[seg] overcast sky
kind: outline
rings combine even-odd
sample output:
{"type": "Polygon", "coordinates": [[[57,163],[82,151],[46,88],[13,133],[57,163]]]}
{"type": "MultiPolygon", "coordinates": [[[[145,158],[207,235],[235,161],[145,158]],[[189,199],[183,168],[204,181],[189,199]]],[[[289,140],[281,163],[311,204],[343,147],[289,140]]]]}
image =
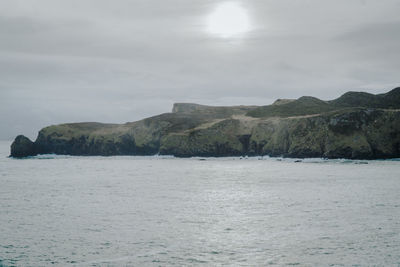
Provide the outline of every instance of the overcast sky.
{"type": "Polygon", "coordinates": [[[295,98],[305,95],[312,95],[325,100],[335,98],[347,91],[354,90],[381,93],[400,85],[400,0],[248,0],[244,1],[174,0],[0,0],[0,139],[10,139],[21,133],[35,139],[38,130],[51,124],[86,121],[114,122],[118,123],[137,120],[149,116],[170,111],[174,102],[195,102],[203,104],[222,105],[252,104],[261,105],[270,104],[275,98],[295,98]],[[226,38],[207,31],[208,18],[220,4],[226,2],[235,2],[247,12],[251,27],[245,34],[226,38]]]}

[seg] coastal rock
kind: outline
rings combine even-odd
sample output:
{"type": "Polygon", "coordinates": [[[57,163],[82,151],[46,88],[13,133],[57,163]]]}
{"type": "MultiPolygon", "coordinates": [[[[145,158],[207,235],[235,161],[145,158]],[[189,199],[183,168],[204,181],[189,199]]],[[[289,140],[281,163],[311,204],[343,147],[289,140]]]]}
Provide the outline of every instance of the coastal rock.
{"type": "Polygon", "coordinates": [[[35,144],[28,138],[23,135],[18,135],[15,139],[11,146],[11,157],[21,158],[22,157],[33,156],[37,154],[35,150],[35,144]]]}
{"type": "Polygon", "coordinates": [[[365,159],[400,158],[400,89],[396,88],[385,94],[374,95],[360,92],[349,92],[332,101],[325,101],[312,97],[302,97],[296,100],[281,100],[274,104],[262,107],[248,106],[218,107],[180,103],[174,105],[172,112],[124,124],[78,123],[55,125],[43,128],[34,143],[22,136],[17,137],[11,148],[11,156],[18,157],[49,153],[73,155],[149,155],[160,154],[187,157],[197,156],[206,157],[262,155],[302,158],[311,157],[365,159]]]}
{"type": "Polygon", "coordinates": [[[201,156],[240,156],[247,153],[246,140],[240,120],[234,119],[227,119],[215,123],[185,132],[173,133],[167,135],[161,139],[160,154],[180,156],[180,157],[201,156]]]}

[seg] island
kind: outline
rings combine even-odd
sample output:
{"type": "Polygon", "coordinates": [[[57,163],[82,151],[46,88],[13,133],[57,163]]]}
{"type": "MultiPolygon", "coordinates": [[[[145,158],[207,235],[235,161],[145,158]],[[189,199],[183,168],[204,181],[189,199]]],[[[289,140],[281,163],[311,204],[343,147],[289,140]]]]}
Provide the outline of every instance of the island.
{"type": "Polygon", "coordinates": [[[377,159],[400,158],[400,86],[386,93],[376,95],[363,92],[347,92],[335,100],[324,101],[314,97],[304,96],[297,99],[278,99],[273,104],[264,106],[210,106],[187,103],[175,103],[171,112],[133,122],[122,124],[108,124],[92,122],[60,124],[46,127],[41,130],[34,142],[22,135],[17,136],[11,146],[11,157],[19,158],[44,154],[76,155],[85,156],[99,155],[103,156],[122,155],[171,155],[179,157],[270,156],[301,158],[318,157],[322,158],[377,159]]]}

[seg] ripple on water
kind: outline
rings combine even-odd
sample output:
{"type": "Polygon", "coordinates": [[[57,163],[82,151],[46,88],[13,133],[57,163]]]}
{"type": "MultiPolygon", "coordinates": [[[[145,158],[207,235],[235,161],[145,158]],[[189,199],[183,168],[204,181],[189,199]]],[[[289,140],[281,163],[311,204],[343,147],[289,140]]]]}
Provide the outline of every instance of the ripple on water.
{"type": "Polygon", "coordinates": [[[225,264],[253,266],[276,265],[324,266],[379,265],[397,266],[400,262],[400,222],[399,179],[400,161],[364,161],[369,164],[356,164],[363,161],[305,159],[296,163],[294,159],[252,158],[235,159],[231,158],[201,160],[152,157],[73,157],[52,155],[18,161],[4,157],[0,159],[0,196],[1,200],[0,219],[0,266],[44,266],[48,265],[117,266],[220,265],[225,264]]]}

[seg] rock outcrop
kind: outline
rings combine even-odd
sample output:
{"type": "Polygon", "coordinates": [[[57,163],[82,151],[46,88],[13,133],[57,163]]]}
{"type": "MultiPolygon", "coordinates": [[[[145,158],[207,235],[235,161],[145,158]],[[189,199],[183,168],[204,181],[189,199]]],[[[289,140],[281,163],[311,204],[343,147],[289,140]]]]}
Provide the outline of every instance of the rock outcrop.
{"type": "Polygon", "coordinates": [[[174,155],[180,157],[203,156],[219,156],[266,155],[302,158],[311,157],[365,159],[396,158],[400,157],[400,87],[385,94],[374,95],[365,93],[350,92],[332,101],[323,101],[313,97],[302,97],[296,100],[283,100],[271,105],[259,107],[253,106],[218,107],[180,103],[174,105],[172,113],[167,113],[135,122],[122,124],[80,123],[64,124],[43,128],[34,143],[22,136],[17,137],[11,147],[11,157],[21,157],[51,153],[73,155],[150,155],[157,154],[174,155]]]}
{"type": "Polygon", "coordinates": [[[18,135],[15,139],[11,146],[11,156],[19,158],[37,155],[37,153],[35,149],[35,144],[28,138],[22,135],[18,135]]]}

